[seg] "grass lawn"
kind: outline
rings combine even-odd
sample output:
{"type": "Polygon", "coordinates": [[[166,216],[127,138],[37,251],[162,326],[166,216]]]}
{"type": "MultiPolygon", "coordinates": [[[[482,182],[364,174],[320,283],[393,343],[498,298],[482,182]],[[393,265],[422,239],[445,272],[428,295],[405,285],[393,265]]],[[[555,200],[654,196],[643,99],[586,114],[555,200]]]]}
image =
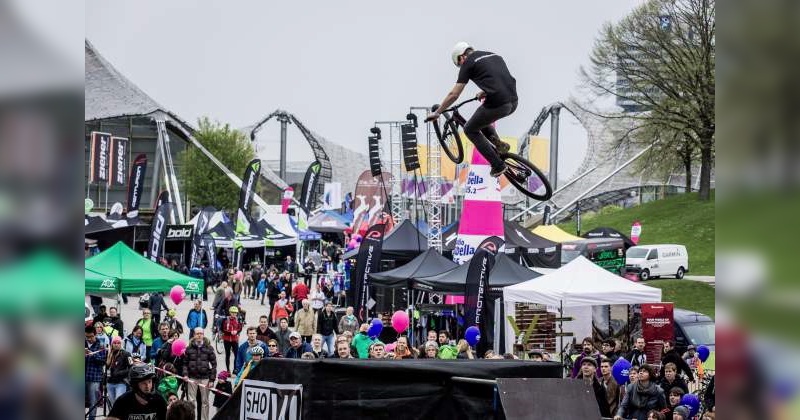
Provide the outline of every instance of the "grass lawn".
{"type": "Polygon", "coordinates": [[[712,318],[715,318],[715,289],[709,285],[702,282],[688,280],[658,279],[641,283],[649,286],[656,287],[662,290],[662,302],[673,302],[675,307],[695,311],[707,315],[712,318]]]}
{"type": "MultiPolygon", "coordinates": [[[[696,193],[683,194],[625,209],[617,207],[606,207],[596,214],[589,214],[582,216],[582,233],[597,227],[611,227],[629,236],[632,223],[637,220],[643,225],[639,244],[680,244],[685,245],[689,254],[689,275],[714,275],[715,251],[715,206],[713,190],[710,201],[698,201],[696,193]]],[[[559,225],[564,231],[575,234],[577,225],[573,221],[559,225]]]]}

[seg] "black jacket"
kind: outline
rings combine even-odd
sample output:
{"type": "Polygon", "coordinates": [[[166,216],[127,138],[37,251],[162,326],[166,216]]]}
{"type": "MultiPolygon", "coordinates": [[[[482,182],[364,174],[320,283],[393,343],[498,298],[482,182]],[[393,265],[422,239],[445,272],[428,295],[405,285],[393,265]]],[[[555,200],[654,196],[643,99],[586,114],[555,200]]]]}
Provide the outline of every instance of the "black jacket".
{"type": "Polygon", "coordinates": [[[639,367],[646,362],[646,358],[645,353],[638,350],[638,349],[634,348],[634,349],[630,351],[626,357],[626,359],[630,362],[632,366],[639,367]]]}
{"type": "MultiPolygon", "coordinates": [[[[606,395],[605,389],[599,381],[596,376],[592,376],[592,386],[595,397],[602,417],[612,417],[606,395]]],[[[583,378],[579,377],[578,379],[585,382],[583,378]]]]}
{"type": "Polygon", "coordinates": [[[198,347],[193,339],[190,344],[186,349],[184,355],[185,362],[182,370],[184,376],[195,379],[203,379],[207,378],[211,381],[215,380],[217,372],[217,365],[216,354],[209,340],[204,338],[203,346],[198,347]]]}
{"type": "Polygon", "coordinates": [[[625,395],[620,405],[616,414],[627,419],[646,420],[648,411],[652,409],[661,410],[667,407],[666,399],[663,390],[651,380],[648,387],[640,390],[637,383],[631,383],[625,386],[625,395]]]}
{"type": "Polygon", "coordinates": [[[273,280],[268,282],[267,291],[267,295],[270,300],[278,300],[279,298],[280,293],[280,289],[277,282],[273,280]]]}
{"type": "Polygon", "coordinates": [[[676,375],[674,382],[668,383],[666,377],[661,377],[657,384],[662,388],[667,398],[670,391],[673,387],[677,387],[682,389],[684,394],[690,393],[689,392],[687,384],[682,377],[676,375]]]}
{"type": "MultiPolygon", "coordinates": [[[[693,373],[691,369],[684,359],[678,353],[675,349],[673,349],[662,355],[661,362],[661,367],[659,375],[662,379],[664,376],[664,368],[667,363],[674,363],[677,367],[677,372],[679,375],[682,371],[686,375],[689,381],[693,381],[694,377],[693,373]]],[[[669,390],[664,390],[667,392],[669,390]]]]}
{"type": "Polygon", "coordinates": [[[164,301],[162,293],[152,293],[150,297],[149,303],[151,312],[154,314],[161,314],[162,309],[167,310],[169,309],[164,301]]]}
{"type": "Polygon", "coordinates": [[[116,355],[112,355],[112,362],[107,371],[108,373],[108,383],[115,384],[123,383],[128,376],[130,366],[131,366],[129,353],[122,348],[116,355]]]}
{"type": "Polygon", "coordinates": [[[331,312],[329,316],[324,309],[318,312],[317,328],[317,332],[325,336],[331,335],[336,331],[338,322],[337,321],[335,312],[331,312]]]}

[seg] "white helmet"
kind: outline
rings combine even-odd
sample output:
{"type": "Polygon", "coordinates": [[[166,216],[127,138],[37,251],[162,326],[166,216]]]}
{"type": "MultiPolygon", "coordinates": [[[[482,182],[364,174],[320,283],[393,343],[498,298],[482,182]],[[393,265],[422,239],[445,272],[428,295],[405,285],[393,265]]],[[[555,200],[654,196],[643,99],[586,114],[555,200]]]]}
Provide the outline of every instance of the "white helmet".
{"type": "Polygon", "coordinates": [[[458,57],[464,54],[466,50],[472,48],[469,43],[462,41],[455,44],[452,51],[452,60],[455,66],[459,67],[458,61],[458,57]]]}

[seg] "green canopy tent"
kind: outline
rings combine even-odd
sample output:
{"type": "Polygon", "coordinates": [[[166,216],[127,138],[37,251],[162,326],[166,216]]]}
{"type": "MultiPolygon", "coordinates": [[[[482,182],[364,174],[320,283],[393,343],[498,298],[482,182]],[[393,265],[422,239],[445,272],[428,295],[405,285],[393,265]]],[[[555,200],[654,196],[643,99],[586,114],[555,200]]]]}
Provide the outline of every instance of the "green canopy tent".
{"type": "Polygon", "coordinates": [[[164,267],[138,254],[122,242],[117,242],[116,244],[97,255],[85,260],[85,293],[138,293],[168,291],[176,285],[182,286],[187,294],[201,294],[203,285],[203,280],[181,274],[164,267]]]}
{"type": "Polygon", "coordinates": [[[0,271],[0,286],[4,292],[0,294],[0,318],[21,318],[25,319],[56,318],[61,318],[66,315],[78,317],[80,312],[76,310],[75,302],[81,298],[78,287],[80,283],[79,270],[54,253],[47,251],[40,251],[11,266],[3,267],[0,271]]]}

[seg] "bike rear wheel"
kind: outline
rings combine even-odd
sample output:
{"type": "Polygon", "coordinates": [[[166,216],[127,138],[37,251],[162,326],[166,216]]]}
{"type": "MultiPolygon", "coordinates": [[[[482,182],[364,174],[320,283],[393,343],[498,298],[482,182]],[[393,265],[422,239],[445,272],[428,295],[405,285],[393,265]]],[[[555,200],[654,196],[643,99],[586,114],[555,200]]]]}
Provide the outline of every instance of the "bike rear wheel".
{"type": "Polygon", "coordinates": [[[224,352],[224,340],[223,342],[222,337],[219,333],[215,338],[215,349],[218,354],[223,354],[224,352]]]}
{"type": "Polygon", "coordinates": [[[435,132],[443,150],[450,160],[457,164],[460,164],[464,158],[463,146],[460,137],[457,124],[451,119],[446,119],[443,132],[437,120],[433,120],[433,124],[435,132]]]}
{"type": "Polygon", "coordinates": [[[532,163],[526,159],[518,155],[511,153],[501,153],[500,156],[506,163],[507,169],[504,175],[512,185],[525,195],[531,198],[541,201],[545,201],[551,198],[553,193],[551,185],[545,175],[532,163]]]}

